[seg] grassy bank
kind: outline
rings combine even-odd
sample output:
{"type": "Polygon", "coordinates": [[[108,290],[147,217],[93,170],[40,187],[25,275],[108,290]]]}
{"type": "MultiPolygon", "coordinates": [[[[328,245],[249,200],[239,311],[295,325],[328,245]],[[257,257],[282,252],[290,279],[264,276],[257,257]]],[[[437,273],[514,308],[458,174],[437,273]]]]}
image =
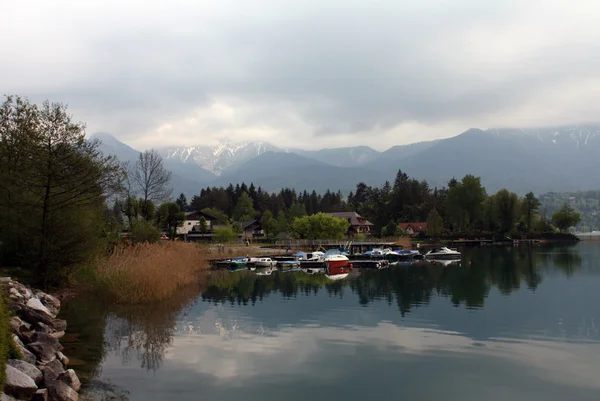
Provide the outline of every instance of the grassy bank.
{"type": "Polygon", "coordinates": [[[85,288],[106,297],[115,302],[124,303],[140,303],[164,300],[173,295],[179,288],[197,282],[199,278],[199,273],[209,268],[206,261],[207,251],[202,247],[193,243],[171,242],[153,244],[145,243],[117,247],[107,255],[96,258],[79,271],[76,277],[77,282],[85,288]]]}

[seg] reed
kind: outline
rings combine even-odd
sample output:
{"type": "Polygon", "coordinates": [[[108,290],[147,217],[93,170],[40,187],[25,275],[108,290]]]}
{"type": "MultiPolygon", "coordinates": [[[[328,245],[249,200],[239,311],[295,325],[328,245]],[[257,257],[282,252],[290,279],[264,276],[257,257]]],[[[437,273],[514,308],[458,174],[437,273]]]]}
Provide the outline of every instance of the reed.
{"type": "Polygon", "coordinates": [[[197,244],[177,242],[165,242],[155,244],[143,243],[127,246],[119,246],[113,249],[109,254],[97,258],[87,269],[86,281],[91,289],[102,294],[119,303],[143,303],[163,300],[169,298],[180,288],[199,282],[201,272],[209,269],[206,259],[206,250],[197,244]]]}

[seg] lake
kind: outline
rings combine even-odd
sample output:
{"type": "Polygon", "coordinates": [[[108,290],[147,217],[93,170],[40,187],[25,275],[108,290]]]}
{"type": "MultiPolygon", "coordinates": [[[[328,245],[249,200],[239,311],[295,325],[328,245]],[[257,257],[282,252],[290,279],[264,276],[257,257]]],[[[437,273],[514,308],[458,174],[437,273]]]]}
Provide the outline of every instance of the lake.
{"type": "Polygon", "coordinates": [[[600,242],[583,242],[573,247],[496,247],[464,249],[461,267],[426,264],[377,270],[354,270],[348,279],[332,283],[322,276],[299,273],[281,273],[262,278],[247,272],[217,274],[206,285],[183,289],[172,299],[159,305],[130,307],[105,305],[92,299],[74,299],[66,304],[61,316],[69,321],[69,331],[65,339],[65,349],[83,380],[101,379],[128,391],[128,400],[302,400],[313,399],[368,400],[373,399],[442,400],[544,400],[599,400],[598,368],[600,361],[600,242]]]}

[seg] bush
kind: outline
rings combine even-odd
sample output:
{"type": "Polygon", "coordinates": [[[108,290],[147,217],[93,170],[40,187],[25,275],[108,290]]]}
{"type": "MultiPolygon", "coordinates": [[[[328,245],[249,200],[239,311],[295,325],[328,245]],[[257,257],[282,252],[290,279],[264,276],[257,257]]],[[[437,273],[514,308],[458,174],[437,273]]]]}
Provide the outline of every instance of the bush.
{"type": "Polygon", "coordinates": [[[214,228],[214,241],[220,243],[233,242],[238,239],[238,235],[235,231],[231,226],[226,226],[222,227],[214,228]]]}
{"type": "Polygon", "coordinates": [[[161,235],[161,231],[155,226],[152,223],[142,219],[136,221],[131,230],[131,234],[133,238],[133,243],[155,243],[160,241],[161,235]]]}

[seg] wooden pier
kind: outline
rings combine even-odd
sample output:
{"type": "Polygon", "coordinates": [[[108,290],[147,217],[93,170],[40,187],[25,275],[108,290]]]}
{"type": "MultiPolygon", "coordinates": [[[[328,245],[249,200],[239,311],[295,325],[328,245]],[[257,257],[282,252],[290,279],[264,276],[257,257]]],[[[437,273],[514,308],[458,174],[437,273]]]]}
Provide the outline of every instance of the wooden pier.
{"type": "Polygon", "coordinates": [[[374,248],[399,248],[410,249],[412,246],[412,237],[395,237],[393,238],[375,238],[351,240],[304,240],[300,239],[290,240],[278,240],[274,245],[270,245],[269,248],[304,250],[309,251],[336,249],[342,248],[353,254],[363,253],[374,248]]]}

